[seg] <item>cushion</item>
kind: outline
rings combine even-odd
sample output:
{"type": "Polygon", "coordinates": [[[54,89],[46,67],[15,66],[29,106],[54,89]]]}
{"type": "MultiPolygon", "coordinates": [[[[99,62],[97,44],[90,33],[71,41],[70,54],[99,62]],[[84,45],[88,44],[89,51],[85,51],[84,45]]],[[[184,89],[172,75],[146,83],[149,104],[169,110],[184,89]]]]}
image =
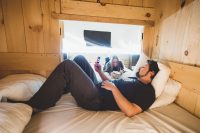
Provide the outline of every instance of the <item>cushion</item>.
{"type": "Polygon", "coordinates": [[[159,62],[158,61],[158,66],[160,70],[159,71],[156,75],[152,81],[152,85],[155,89],[155,92],[156,98],[161,95],[162,91],[163,91],[168,79],[169,79],[170,73],[171,73],[171,69],[165,65],[159,62]]]}
{"type": "Polygon", "coordinates": [[[23,130],[29,121],[31,117],[32,113],[32,108],[30,106],[20,103],[0,103],[0,133],[22,133],[23,131],[23,130]]]}
{"type": "MultiPolygon", "coordinates": [[[[152,86],[154,87],[155,91],[156,98],[161,94],[164,89],[166,83],[170,75],[171,70],[170,69],[170,68],[163,64],[159,62],[158,61],[158,66],[160,70],[154,78],[152,82],[152,86]]],[[[150,58],[148,57],[143,53],[142,52],[138,61],[134,70],[134,73],[138,72],[138,71],[140,67],[145,65],[150,58]]]]}
{"type": "Polygon", "coordinates": [[[148,57],[143,53],[141,53],[138,61],[135,67],[134,68],[134,73],[138,72],[139,68],[147,63],[147,60],[151,59],[148,57]]]}
{"type": "Polygon", "coordinates": [[[10,75],[0,80],[0,96],[10,98],[8,99],[19,101],[25,101],[30,99],[39,89],[44,82],[45,80],[45,78],[39,75],[31,74],[16,74],[14,75],[10,75]]]}
{"type": "Polygon", "coordinates": [[[169,78],[165,86],[165,88],[161,94],[151,106],[150,109],[153,108],[164,106],[165,106],[174,102],[177,96],[180,91],[181,87],[181,84],[178,82],[174,80],[169,78]]]}

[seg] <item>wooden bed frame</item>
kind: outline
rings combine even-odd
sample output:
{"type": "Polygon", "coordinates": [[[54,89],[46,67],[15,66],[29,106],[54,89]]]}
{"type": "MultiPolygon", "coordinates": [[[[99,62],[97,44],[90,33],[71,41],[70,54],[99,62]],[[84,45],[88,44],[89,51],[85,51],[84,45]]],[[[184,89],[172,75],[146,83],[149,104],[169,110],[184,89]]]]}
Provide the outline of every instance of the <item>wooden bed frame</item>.
{"type": "Polygon", "coordinates": [[[170,66],[172,71],[171,74],[171,78],[182,83],[182,87],[180,92],[175,102],[177,104],[185,109],[194,115],[198,117],[200,117],[200,68],[198,67],[187,65],[172,62],[168,62],[169,66],[170,66]]]}

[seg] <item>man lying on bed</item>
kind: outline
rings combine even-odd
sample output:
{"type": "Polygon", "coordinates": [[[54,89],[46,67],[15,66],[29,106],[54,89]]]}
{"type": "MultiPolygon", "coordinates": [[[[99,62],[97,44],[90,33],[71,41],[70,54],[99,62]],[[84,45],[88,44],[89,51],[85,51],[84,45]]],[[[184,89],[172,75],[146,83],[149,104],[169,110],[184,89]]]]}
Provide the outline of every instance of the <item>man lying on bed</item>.
{"type": "Polygon", "coordinates": [[[108,110],[119,110],[119,109],[129,117],[131,117],[139,113],[148,109],[155,100],[155,93],[154,89],[151,84],[152,80],[159,70],[158,67],[157,62],[149,60],[146,65],[140,68],[136,78],[131,81],[117,80],[110,81],[104,74],[101,69],[101,65],[97,63],[94,64],[95,69],[99,74],[103,81],[102,84],[98,82],[94,72],[87,60],[82,56],[76,56],[73,61],[71,60],[66,60],[59,64],[47,79],[41,87],[29,101],[22,102],[30,105],[33,109],[40,110],[44,110],[55,105],[62,95],[62,94],[70,92],[75,99],[78,105],[86,109],[91,110],[99,111],[108,110]]]}

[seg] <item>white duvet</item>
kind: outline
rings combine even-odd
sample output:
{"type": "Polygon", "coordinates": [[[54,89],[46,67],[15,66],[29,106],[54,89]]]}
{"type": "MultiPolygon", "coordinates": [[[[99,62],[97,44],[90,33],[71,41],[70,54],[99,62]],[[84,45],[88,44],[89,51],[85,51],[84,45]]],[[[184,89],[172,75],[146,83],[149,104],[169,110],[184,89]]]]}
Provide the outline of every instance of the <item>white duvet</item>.
{"type": "Polygon", "coordinates": [[[29,106],[24,104],[18,103],[0,103],[0,133],[21,133],[29,121],[31,117],[32,112],[32,108],[29,106]]]}
{"type": "Polygon", "coordinates": [[[37,114],[33,117],[25,129],[23,133],[155,133],[159,132],[164,133],[174,133],[185,132],[187,133],[200,132],[200,120],[181,108],[174,104],[169,105],[164,107],[158,108],[153,109],[135,116],[131,118],[126,117],[123,113],[115,111],[89,111],[84,109],[77,106],[75,100],[71,95],[64,94],[55,107],[50,108],[47,110],[37,114]]]}

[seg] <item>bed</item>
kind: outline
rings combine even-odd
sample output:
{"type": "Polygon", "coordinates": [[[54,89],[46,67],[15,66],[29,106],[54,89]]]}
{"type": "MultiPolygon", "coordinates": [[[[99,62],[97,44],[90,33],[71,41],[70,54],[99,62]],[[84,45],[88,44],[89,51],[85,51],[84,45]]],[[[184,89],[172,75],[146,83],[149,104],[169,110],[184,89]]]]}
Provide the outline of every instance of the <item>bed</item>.
{"type": "Polygon", "coordinates": [[[29,123],[25,128],[24,133],[59,133],[63,132],[78,133],[135,133],[146,132],[155,133],[159,132],[164,133],[174,132],[172,133],[184,132],[191,133],[196,132],[200,132],[200,119],[194,116],[185,110],[174,103],[167,106],[162,107],[149,110],[145,112],[135,116],[131,118],[126,117],[123,113],[115,111],[107,111],[101,112],[97,111],[89,111],[84,109],[77,106],[75,101],[70,94],[65,94],[57,103],[55,107],[50,108],[47,110],[39,113],[33,116],[29,123]]]}

